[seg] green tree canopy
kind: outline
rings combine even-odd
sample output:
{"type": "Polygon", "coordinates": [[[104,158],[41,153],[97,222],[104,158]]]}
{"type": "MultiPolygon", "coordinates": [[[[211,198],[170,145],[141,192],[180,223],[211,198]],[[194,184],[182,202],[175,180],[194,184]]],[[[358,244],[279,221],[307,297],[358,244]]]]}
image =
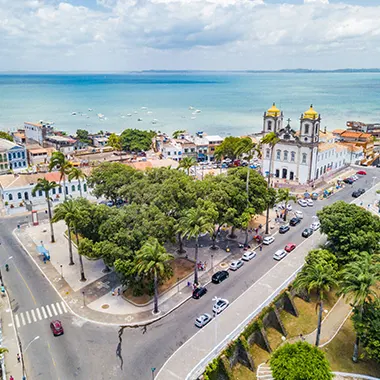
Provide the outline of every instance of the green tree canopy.
{"type": "Polygon", "coordinates": [[[113,148],[118,151],[122,151],[122,148],[121,137],[117,135],[114,133],[112,133],[109,137],[107,143],[107,145],[112,147],[113,148]]]}
{"type": "Polygon", "coordinates": [[[307,265],[310,265],[321,264],[322,266],[329,265],[337,272],[339,268],[336,256],[333,253],[326,249],[314,249],[309,252],[305,260],[307,265]]]}
{"type": "Polygon", "coordinates": [[[86,130],[82,129],[78,129],[76,132],[76,138],[83,143],[90,143],[89,136],[89,132],[86,130]]]}
{"type": "Polygon", "coordinates": [[[0,137],[1,139],[5,139],[10,141],[13,142],[13,137],[9,134],[3,131],[0,131],[0,137]]]}
{"type": "Polygon", "coordinates": [[[330,380],[334,378],[330,368],[330,365],[322,351],[306,342],[298,342],[293,344],[287,343],[276,350],[272,355],[270,361],[270,365],[274,380],[330,380]]]}
{"type": "Polygon", "coordinates": [[[231,136],[225,138],[221,144],[215,149],[215,158],[218,160],[224,159],[228,158],[232,160],[235,160],[237,156],[237,149],[239,144],[242,138],[231,136]]]}
{"type": "Polygon", "coordinates": [[[145,151],[149,150],[152,144],[152,138],[157,134],[153,131],[147,131],[135,129],[127,129],[122,132],[120,137],[121,141],[122,149],[128,152],[138,152],[145,151]]]}

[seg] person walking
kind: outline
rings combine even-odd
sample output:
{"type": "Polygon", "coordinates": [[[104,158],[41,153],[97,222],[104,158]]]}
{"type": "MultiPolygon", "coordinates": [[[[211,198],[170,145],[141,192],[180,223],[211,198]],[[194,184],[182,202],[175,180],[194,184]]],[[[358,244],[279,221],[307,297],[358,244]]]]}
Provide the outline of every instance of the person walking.
{"type": "Polygon", "coordinates": [[[261,252],[263,247],[262,246],[261,244],[260,246],[260,252],[261,252]]]}
{"type": "Polygon", "coordinates": [[[19,364],[20,362],[20,356],[18,352],[17,354],[17,360],[19,364]]]}

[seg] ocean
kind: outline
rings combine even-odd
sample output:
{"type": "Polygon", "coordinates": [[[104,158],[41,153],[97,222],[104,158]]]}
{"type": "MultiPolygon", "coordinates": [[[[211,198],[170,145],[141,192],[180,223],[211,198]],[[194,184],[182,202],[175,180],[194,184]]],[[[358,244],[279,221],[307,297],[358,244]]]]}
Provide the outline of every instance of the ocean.
{"type": "Polygon", "coordinates": [[[222,136],[247,134],[262,131],[262,115],[274,102],[284,113],[285,120],[290,118],[292,127],[298,129],[300,115],[312,104],[322,118],[321,125],[329,130],[344,128],[347,120],[354,120],[366,122],[380,122],[380,73],[306,73],[184,72],[145,72],[141,73],[114,74],[0,75],[0,129],[12,131],[23,126],[24,121],[37,122],[41,120],[55,122],[55,128],[73,134],[78,129],[86,129],[94,133],[100,130],[120,132],[127,128],[151,129],[168,133],[182,128],[192,133],[203,131],[210,135],[217,134],[222,136]],[[99,119],[98,114],[105,115],[99,119]]]}

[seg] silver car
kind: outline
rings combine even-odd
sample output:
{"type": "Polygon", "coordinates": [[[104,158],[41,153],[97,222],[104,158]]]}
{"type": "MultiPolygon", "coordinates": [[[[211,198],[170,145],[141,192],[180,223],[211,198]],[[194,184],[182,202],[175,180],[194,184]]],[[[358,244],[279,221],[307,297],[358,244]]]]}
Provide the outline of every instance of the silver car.
{"type": "Polygon", "coordinates": [[[201,328],[205,326],[206,324],[210,322],[212,318],[209,314],[205,313],[196,318],[195,322],[195,326],[201,328]]]}
{"type": "Polygon", "coordinates": [[[274,253],[273,258],[274,259],[278,261],[284,258],[287,254],[288,253],[284,250],[279,250],[274,253]]]}
{"type": "Polygon", "coordinates": [[[274,242],[275,238],[272,236],[267,236],[269,237],[265,237],[263,240],[263,244],[265,245],[268,245],[274,242]]]}
{"type": "Polygon", "coordinates": [[[235,260],[231,262],[230,266],[230,270],[233,270],[234,271],[238,269],[242,266],[243,266],[244,262],[241,260],[235,260]]]}
{"type": "Polygon", "coordinates": [[[225,309],[226,309],[229,304],[229,301],[226,299],[218,299],[218,301],[214,304],[213,309],[213,313],[218,314],[224,310],[225,309]]]}
{"type": "Polygon", "coordinates": [[[249,251],[245,252],[242,256],[242,260],[246,261],[250,261],[252,258],[256,257],[256,252],[254,251],[249,251]]]}

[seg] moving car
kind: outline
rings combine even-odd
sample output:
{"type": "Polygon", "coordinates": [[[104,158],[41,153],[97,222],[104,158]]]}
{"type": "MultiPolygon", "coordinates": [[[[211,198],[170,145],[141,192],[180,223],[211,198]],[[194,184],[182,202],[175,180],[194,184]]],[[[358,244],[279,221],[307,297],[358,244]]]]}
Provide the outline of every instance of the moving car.
{"type": "Polygon", "coordinates": [[[356,181],[360,178],[358,176],[354,174],[354,175],[351,176],[351,178],[355,181],[356,181]]]}
{"type": "Polygon", "coordinates": [[[367,174],[366,171],[362,170],[359,170],[359,172],[358,170],[356,174],[361,175],[366,175],[367,174]]]}
{"type": "Polygon", "coordinates": [[[279,204],[278,207],[278,208],[282,210],[286,208],[288,211],[292,211],[292,206],[288,203],[286,206],[285,203],[281,203],[283,204],[279,204]]]}
{"type": "Polygon", "coordinates": [[[235,260],[230,263],[230,270],[236,271],[238,269],[243,266],[244,262],[241,260],[235,260]]]}
{"type": "Polygon", "coordinates": [[[226,271],[222,270],[215,273],[212,277],[212,282],[217,284],[223,281],[229,277],[229,273],[226,271]]]}
{"type": "Polygon", "coordinates": [[[229,304],[229,301],[226,299],[221,299],[217,300],[213,307],[213,311],[215,314],[219,314],[221,312],[225,309],[226,309],[229,304]]]}
{"type": "Polygon", "coordinates": [[[267,236],[269,237],[265,237],[263,240],[263,244],[265,245],[268,245],[274,242],[275,238],[272,236],[267,236]]]}
{"type": "Polygon", "coordinates": [[[209,314],[205,313],[196,318],[195,322],[195,326],[201,328],[205,326],[206,324],[210,322],[212,318],[209,314]]]}
{"type": "Polygon", "coordinates": [[[343,179],[343,183],[344,182],[348,184],[353,184],[354,180],[351,178],[347,178],[343,179]]]}
{"type": "Polygon", "coordinates": [[[64,334],[64,330],[61,321],[57,320],[55,320],[50,323],[50,327],[54,336],[59,336],[64,334]]]}
{"type": "Polygon", "coordinates": [[[242,260],[247,261],[251,260],[252,258],[256,257],[256,252],[254,251],[249,251],[245,252],[242,256],[242,260]]]}
{"type": "Polygon", "coordinates": [[[307,207],[307,201],[304,199],[300,199],[299,201],[298,199],[298,204],[303,207],[307,207]]]}
{"type": "Polygon", "coordinates": [[[290,228],[289,224],[283,224],[285,225],[281,225],[279,229],[279,233],[282,234],[283,234],[290,230],[290,228]]]}
{"type": "Polygon", "coordinates": [[[365,191],[365,189],[359,188],[359,189],[355,191],[352,193],[352,197],[356,198],[362,195],[365,191]]]}
{"type": "Polygon", "coordinates": [[[288,253],[292,251],[296,248],[296,244],[292,243],[288,243],[285,247],[286,248],[284,248],[287,253],[288,251],[288,253]]]}
{"type": "Polygon", "coordinates": [[[314,204],[313,200],[311,199],[307,199],[306,202],[307,202],[307,206],[308,206],[312,207],[314,204]]]}
{"type": "Polygon", "coordinates": [[[280,260],[284,258],[287,254],[285,250],[279,250],[275,252],[273,256],[273,259],[278,260],[280,260]]]}
{"type": "Polygon", "coordinates": [[[207,288],[203,287],[198,287],[200,288],[196,288],[193,292],[192,296],[194,299],[198,299],[200,298],[207,293],[207,288]]]}
{"type": "Polygon", "coordinates": [[[318,221],[313,222],[310,226],[310,228],[314,231],[318,230],[320,227],[320,222],[318,221]]]}
{"type": "Polygon", "coordinates": [[[294,213],[297,218],[302,219],[303,219],[303,215],[302,211],[297,211],[299,210],[295,211],[295,213],[294,213]]]}
{"type": "Polygon", "coordinates": [[[301,221],[302,220],[297,217],[295,217],[291,219],[289,224],[291,225],[289,226],[294,226],[298,225],[301,221]]]}
{"type": "Polygon", "coordinates": [[[306,228],[302,233],[302,237],[305,237],[306,238],[312,235],[313,234],[313,230],[310,228],[306,228]]]}

